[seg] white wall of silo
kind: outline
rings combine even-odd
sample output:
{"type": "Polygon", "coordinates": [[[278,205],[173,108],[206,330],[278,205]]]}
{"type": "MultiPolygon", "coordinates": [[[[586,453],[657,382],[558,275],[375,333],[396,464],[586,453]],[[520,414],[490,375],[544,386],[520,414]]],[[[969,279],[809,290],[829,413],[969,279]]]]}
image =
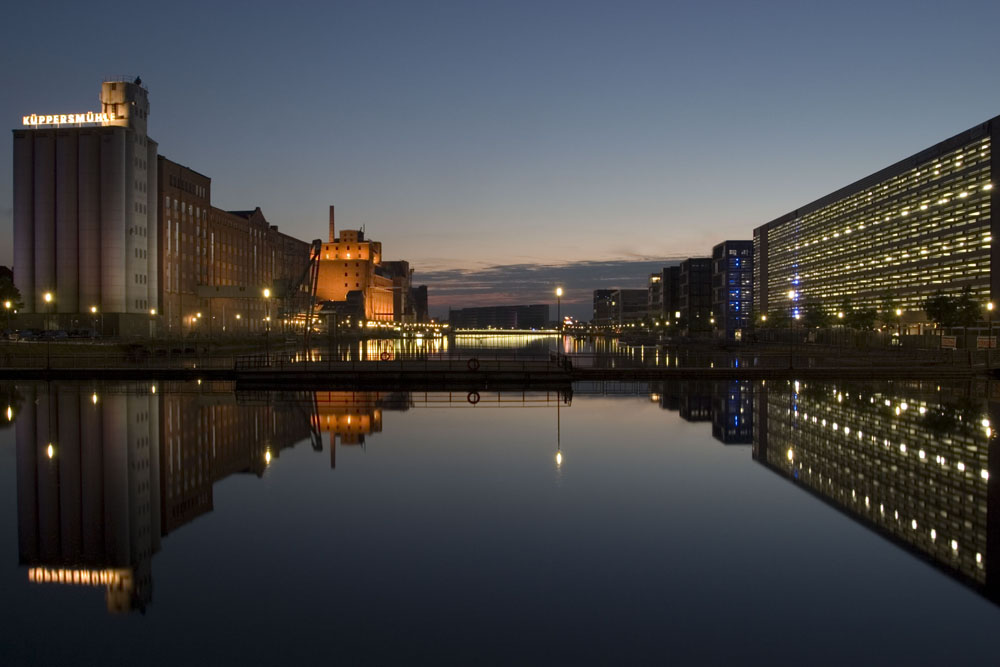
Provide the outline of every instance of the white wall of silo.
{"type": "Polygon", "coordinates": [[[33,134],[25,131],[21,136],[15,135],[13,141],[14,168],[13,173],[13,203],[14,282],[21,294],[25,312],[34,312],[34,298],[35,292],[34,279],[33,178],[33,134]]]}
{"type": "MultiPolygon", "coordinates": [[[[147,248],[148,299],[151,308],[155,308],[161,314],[161,307],[158,296],[159,256],[160,252],[159,243],[161,236],[158,215],[157,187],[158,179],[158,143],[147,138],[146,155],[147,173],[147,222],[148,226],[146,238],[147,248]]],[[[157,321],[163,321],[161,316],[157,321]]]]}
{"type": "Polygon", "coordinates": [[[126,298],[126,312],[138,312],[137,301],[146,297],[145,284],[141,283],[142,263],[138,256],[143,247],[141,229],[145,224],[145,217],[136,207],[145,202],[145,194],[138,191],[137,182],[143,172],[137,168],[135,162],[139,156],[145,157],[145,152],[138,147],[134,133],[125,136],[126,143],[125,178],[126,203],[125,214],[125,260],[124,269],[126,280],[125,284],[126,298]]]}
{"type": "Polygon", "coordinates": [[[57,132],[56,140],[55,213],[56,246],[55,251],[56,300],[55,308],[58,313],[79,313],[78,210],[78,163],[77,134],[69,132],[57,132]]]}
{"type": "Polygon", "coordinates": [[[39,132],[34,139],[33,207],[34,211],[34,287],[37,312],[50,312],[41,299],[41,294],[55,289],[55,169],[55,149],[53,132],[39,132]]]}
{"type": "Polygon", "coordinates": [[[126,312],[126,266],[127,202],[132,200],[127,195],[126,133],[123,128],[101,135],[101,306],[102,311],[108,313],[126,312]]]}
{"type": "Polygon", "coordinates": [[[79,135],[78,157],[79,231],[78,256],[79,278],[79,304],[81,312],[88,313],[93,306],[101,307],[101,213],[100,138],[96,132],[84,132],[79,135]]]}

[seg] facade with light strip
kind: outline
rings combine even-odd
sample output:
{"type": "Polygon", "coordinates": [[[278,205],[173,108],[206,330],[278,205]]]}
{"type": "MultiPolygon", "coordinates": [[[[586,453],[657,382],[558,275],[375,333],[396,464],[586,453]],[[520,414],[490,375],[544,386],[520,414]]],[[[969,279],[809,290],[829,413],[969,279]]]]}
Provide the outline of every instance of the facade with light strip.
{"type": "Polygon", "coordinates": [[[924,302],[938,292],[954,296],[969,286],[975,299],[985,305],[1000,297],[998,278],[990,269],[1000,258],[994,249],[997,172],[1000,168],[992,149],[1000,124],[1000,115],[753,230],[755,319],[771,311],[798,315],[801,310],[815,307],[833,315],[846,306],[876,309],[884,322],[897,307],[903,312],[903,322],[925,322],[924,302]]]}

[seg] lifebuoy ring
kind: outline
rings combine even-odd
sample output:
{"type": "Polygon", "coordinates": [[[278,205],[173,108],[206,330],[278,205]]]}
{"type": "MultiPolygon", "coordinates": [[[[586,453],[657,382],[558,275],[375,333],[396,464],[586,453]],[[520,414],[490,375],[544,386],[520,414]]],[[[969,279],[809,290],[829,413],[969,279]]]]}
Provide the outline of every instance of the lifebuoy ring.
{"type": "Polygon", "coordinates": [[[472,391],[467,395],[467,400],[470,404],[475,405],[480,401],[480,395],[477,391],[472,391]]]}
{"type": "Polygon", "coordinates": [[[470,371],[477,371],[480,366],[480,361],[476,358],[472,358],[467,361],[467,366],[470,371]]]}
{"type": "Polygon", "coordinates": [[[381,361],[388,361],[391,357],[390,353],[387,351],[383,351],[380,356],[381,361]]]}

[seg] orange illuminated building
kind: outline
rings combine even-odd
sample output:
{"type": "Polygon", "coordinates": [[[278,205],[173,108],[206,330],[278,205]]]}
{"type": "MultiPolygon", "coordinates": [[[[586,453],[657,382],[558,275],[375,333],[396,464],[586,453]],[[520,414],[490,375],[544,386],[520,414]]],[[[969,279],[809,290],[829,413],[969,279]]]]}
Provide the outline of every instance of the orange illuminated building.
{"type": "Polygon", "coordinates": [[[353,303],[356,307],[356,316],[368,320],[378,320],[393,321],[396,317],[394,306],[394,280],[382,265],[382,242],[366,240],[363,230],[343,230],[337,235],[334,228],[334,207],[330,206],[329,242],[322,244],[316,293],[318,302],[353,303]]]}

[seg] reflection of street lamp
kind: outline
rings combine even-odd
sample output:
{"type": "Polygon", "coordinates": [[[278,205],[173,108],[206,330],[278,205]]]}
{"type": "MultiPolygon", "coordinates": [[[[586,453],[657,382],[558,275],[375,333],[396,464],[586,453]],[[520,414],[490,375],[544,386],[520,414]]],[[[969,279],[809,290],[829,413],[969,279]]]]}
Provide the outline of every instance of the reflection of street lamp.
{"type": "Polygon", "coordinates": [[[557,392],[556,401],[557,399],[557,451],[555,459],[557,467],[561,467],[563,460],[563,456],[561,450],[561,417],[560,410],[562,399],[560,392],[557,392]]]}

